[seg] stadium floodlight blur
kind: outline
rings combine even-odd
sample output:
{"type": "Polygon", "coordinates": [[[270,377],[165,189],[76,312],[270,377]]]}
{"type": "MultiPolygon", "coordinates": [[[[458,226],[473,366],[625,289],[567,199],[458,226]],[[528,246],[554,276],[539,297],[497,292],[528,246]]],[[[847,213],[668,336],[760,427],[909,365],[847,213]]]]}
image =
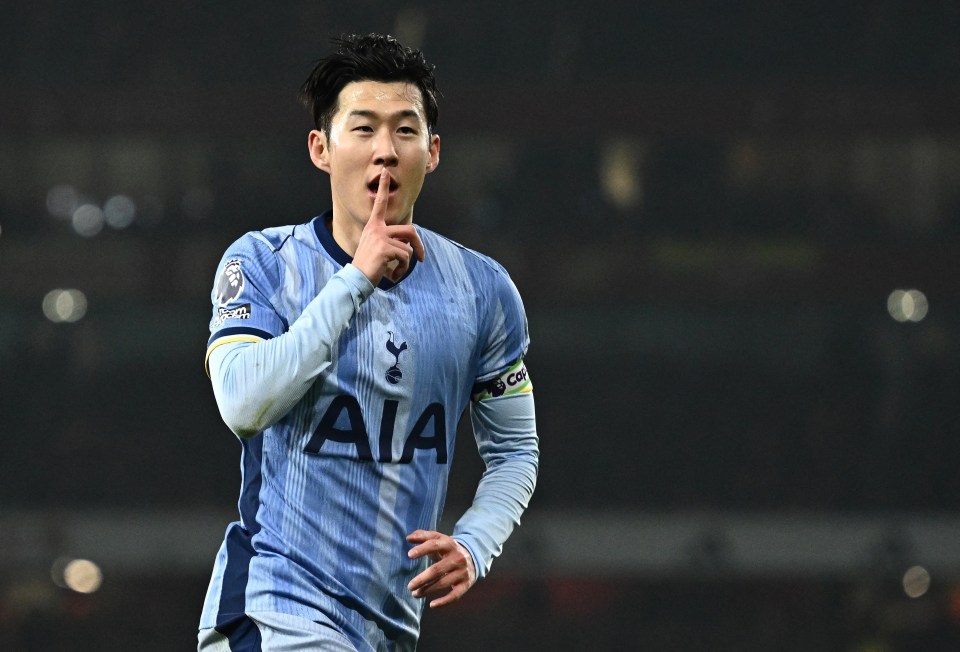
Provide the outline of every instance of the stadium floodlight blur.
{"type": "Polygon", "coordinates": [[[72,225],[74,230],[77,234],[87,238],[95,236],[100,233],[104,225],[104,213],[98,206],[91,204],[83,204],[76,209],[72,216],[72,225]]]}
{"type": "Polygon", "coordinates": [[[51,321],[57,323],[66,322],[70,323],[78,321],[85,316],[88,303],[84,293],[76,289],[58,289],[50,290],[45,296],[42,303],[43,314],[51,321]]]}
{"type": "Polygon", "coordinates": [[[904,574],[902,582],[904,590],[907,596],[911,598],[919,598],[926,594],[930,587],[931,577],[927,569],[921,566],[911,566],[904,574]]]}
{"type": "Polygon", "coordinates": [[[103,574],[99,565],[88,559],[64,557],[58,557],[53,563],[51,569],[51,578],[54,584],[63,588],[68,588],[78,593],[87,594],[93,593],[100,589],[103,581],[103,574]]]}
{"type": "Polygon", "coordinates": [[[104,204],[103,211],[104,219],[107,225],[114,229],[121,230],[129,226],[133,223],[137,211],[135,202],[129,197],[125,195],[114,195],[107,199],[104,204]]]}
{"type": "Polygon", "coordinates": [[[642,176],[642,158],[643,152],[639,143],[620,140],[608,142],[603,148],[598,172],[602,190],[609,201],[615,206],[624,211],[635,209],[641,205],[643,199],[642,176]]]}
{"type": "Polygon", "coordinates": [[[923,292],[915,289],[905,290],[897,289],[890,294],[887,301],[887,308],[891,317],[899,322],[921,322],[927,315],[929,307],[927,298],[923,292]]]}

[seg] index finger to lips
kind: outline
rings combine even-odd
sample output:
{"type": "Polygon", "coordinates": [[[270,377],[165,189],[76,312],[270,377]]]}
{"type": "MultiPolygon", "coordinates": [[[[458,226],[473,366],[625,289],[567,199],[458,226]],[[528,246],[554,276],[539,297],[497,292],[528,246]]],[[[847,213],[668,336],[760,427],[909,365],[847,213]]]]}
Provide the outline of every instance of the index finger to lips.
{"type": "Polygon", "coordinates": [[[386,211],[389,193],[390,177],[388,172],[385,167],[380,174],[378,189],[374,202],[373,209],[371,215],[371,219],[375,219],[381,222],[385,222],[386,211]]]}

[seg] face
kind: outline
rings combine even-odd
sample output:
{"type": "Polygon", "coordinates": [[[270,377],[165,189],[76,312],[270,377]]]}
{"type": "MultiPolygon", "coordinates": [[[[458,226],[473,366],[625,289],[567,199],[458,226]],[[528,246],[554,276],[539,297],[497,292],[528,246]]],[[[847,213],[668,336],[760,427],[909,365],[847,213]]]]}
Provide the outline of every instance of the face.
{"type": "Polygon", "coordinates": [[[315,130],[308,136],[311,158],[316,166],[330,175],[334,215],[334,219],[348,228],[352,225],[362,229],[371,213],[381,171],[386,168],[391,178],[386,220],[388,224],[411,223],[414,203],[421,190],[425,175],[435,169],[439,160],[439,136],[429,135],[421,93],[416,85],[405,82],[358,81],[347,84],[338,96],[338,109],[332,120],[328,134],[315,130]]]}

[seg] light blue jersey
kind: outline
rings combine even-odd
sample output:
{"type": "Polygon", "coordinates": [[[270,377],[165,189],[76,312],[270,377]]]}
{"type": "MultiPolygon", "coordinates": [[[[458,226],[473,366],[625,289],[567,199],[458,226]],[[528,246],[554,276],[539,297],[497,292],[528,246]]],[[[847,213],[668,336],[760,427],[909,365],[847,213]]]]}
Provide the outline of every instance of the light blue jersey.
{"type": "MultiPolygon", "coordinates": [[[[471,400],[493,406],[498,399],[532,390],[522,360],[529,342],[522,302],[506,271],[494,261],[418,226],[427,256],[395,284],[385,280],[374,290],[330,235],[327,213],[306,224],[249,233],[234,243],[223,256],[212,296],[214,305],[208,354],[226,343],[243,342],[264,343],[284,335],[304,316],[303,325],[323,310],[348,316],[338,330],[320,319],[309,327],[324,339],[329,355],[303,395],[260,433],[242,440],[242,483],[239,521],[230,525],[218,555],[199,626],[220,628],[248,613],[272,612],[288,614],[335,627],[361,649],[412,649],[416,645],[423,602],[413,597],[405,586],[428,562],[408,559],[406,535],[418,529],[435,530],[442,513],[458,420],[471,400]]],[[[488,467],[473,507],[458,523],[453,535],[468,549],[482,578],[525,507],[535,482],[537,458],[536,430],[490,436],[483,410],[474,410],[473,420],[481,452],[488,467]]],[[[298,353],[293,350],[290,365],[297,367],[298,353]]]]}

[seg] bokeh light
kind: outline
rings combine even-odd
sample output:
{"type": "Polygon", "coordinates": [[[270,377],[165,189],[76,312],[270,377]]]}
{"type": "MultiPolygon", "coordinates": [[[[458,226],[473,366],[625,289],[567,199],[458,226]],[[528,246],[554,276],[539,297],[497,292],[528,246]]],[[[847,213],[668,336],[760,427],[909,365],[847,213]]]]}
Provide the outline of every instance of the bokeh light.
{"type": "Polygon", "coordinates": [[[103,229],[104,223],[104,212],[98,207],[91,204],[83,204],[74,211],[72,218],[72,225],[76,233],[84,237],[92,237],[98,234],[103,229]]]}
{"type": "Polygon", "coordinates": [[[607,199],[614,205],[623,210],[633,209],[642,202],[641,170],[642,158],[641,149],[634,143],[619,141],[615,141],[604,147],[601,153],[600,169],[599,173],[602,191],[607,199]]]}
{"type": "Polygon", "coordinates": [[[106,224],[112,228],[120,230],[124,229],[131,225],[136,216],[136,204],[131,198],[125,195],[116,195],[107,199],[103,208],[103,216],[106,224]]]}
{"type": "Polygon", "coordinates": [[[64,565],[63,576],[64,584],[69,588],[79,593],[89,594],[98,590],[102,584],[103,578],[102,572],[98,565],[89,560],[83,559],[75,559],[64,565]]]}
{"type": "Polygon", "coordinates": [[[57,289],[49,291],[45,296],[42,303],[43,314],[54,323],[66,322],[70,323],[78,321],[85,316],[88,304],[84,293],[75,289],[57,289]]]}
{"type": "Polygon", "coordinates": [[[890,316],[898,322],[920,322],[926,317],[929,307],[927,298],[921,291],[914,289],[907,290],[896,289],[887,298],[887,308],[890,316]]]}
{"type": "Polygon", "coordinates": [[[904,590],[907,596],[911,598],[918,598],[926,594],[929,589],[931,580],[929,572],[921,566],[914,566],[905,571],[902,581],[904,590]]]}

